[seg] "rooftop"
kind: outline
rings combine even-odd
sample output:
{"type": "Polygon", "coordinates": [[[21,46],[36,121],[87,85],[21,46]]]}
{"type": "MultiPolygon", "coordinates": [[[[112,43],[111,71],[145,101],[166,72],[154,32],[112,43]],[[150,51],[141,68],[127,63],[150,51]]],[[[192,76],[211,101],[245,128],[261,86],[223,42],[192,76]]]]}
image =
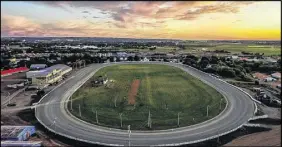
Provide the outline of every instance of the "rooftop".
{"type": "Polygon", "coordinates": [[[276,72],[270,75],[274,76],[273,77],[281,78],[281,73],[280,72],[276,72]]]}
{"type": "Polygon", "coordinates": [[[19,133],[23,131],[25,128],[30,127],[34,127],[32,126],[1,126],[1,139],[4,138],[13,138],[17,137],[19,133]]]}
{"type": "Polygon", "coordinates": [[[45,64],[32,64],[30,67],[30,69],[39,68],[46,68],[48,66],[45,64]]]}
{"type": "Polygon", "coordinates": [[[27,77],[27,78],[34,77],[42,77],[46,76],[51,73],[55,70],[60,70],[64,71],[70,68],[72,68],[68,66],[63,64],[57,64],[55,65],[54,65],[50,67],[37,71],[30,71],[26,73],[27,77]]]}

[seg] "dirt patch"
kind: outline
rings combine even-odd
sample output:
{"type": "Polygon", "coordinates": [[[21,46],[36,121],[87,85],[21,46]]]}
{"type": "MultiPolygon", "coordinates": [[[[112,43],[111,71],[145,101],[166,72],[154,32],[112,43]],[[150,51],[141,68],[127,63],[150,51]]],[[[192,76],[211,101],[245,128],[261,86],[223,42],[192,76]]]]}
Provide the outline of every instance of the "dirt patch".
{"type": "Polygon", "coordinates": [[[131,89],[128,94],[128,104],[133,105],[135,104],[135,98],[137,94],[140,83],[140,80],[134,80],[131,85],[131,89]]]}
{"type": "Polygon", "coordinates": [[[233,141],[229,143],[224,145],[225,146],[281,146],[281,126],[277,126],[272,129],[272,130],[264,132],[255,133],[243,136],[233,140],[233,141]]]}

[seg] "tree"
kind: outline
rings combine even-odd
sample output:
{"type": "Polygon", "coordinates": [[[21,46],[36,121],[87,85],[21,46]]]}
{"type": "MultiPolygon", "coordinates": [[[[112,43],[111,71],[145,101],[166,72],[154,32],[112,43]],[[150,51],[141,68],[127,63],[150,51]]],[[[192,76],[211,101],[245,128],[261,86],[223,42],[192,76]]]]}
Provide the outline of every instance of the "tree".
{"type": "Polygon", "coordinates": [[[110,58],[110,62],[114,62],[114,57],[112,55],[110,58]]]}
{"type": "Polygon", "coordinates": [[[135,54],[134,61],[140,61],[140,57],[136,55],[135,54]]]}
{"type": "Polygon", "coordinates": [[[56,60],[57,58],[58,57],[54,54],[52,52],[49,56],[49,59],[52,60],[56,60]]]}
{"type": "Polygon", "coordinates": [[[207,60],[201,60],[200,65],[200,66],[202,69],[207,67],[207,66],[209,63],[209,61],[207,60]]]}
{"type": "Polygon", "coordinates": [[[129,61],[133,61],[133,58],[134,57],[130,56],[126,59],[129,61]]]}
{"type": "Polygon", "coordinates": [[[210,63],[213,64],[218,64],[219,60],[218,57],[214,56],[212,56],[211,59],[210,63]]]}
{"type": "Polygon", "coordinates": [[[116,57],[116,62],[120,62],[120,58],[118,57],[116,57]]]}
{"type": "Polygon", "coordinates": [[[218,69],[218,74],[223,77],[227,77],[232,78],[236,76],[235,71],[233,69],[224,67],[222,68],[219,70],[218,69]]]}

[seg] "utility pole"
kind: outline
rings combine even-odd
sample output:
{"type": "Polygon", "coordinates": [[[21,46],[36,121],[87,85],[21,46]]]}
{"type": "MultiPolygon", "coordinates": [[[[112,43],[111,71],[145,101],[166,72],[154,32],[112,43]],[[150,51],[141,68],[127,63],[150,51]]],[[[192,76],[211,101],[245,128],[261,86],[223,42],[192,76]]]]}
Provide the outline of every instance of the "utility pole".
{"type": "Polygon", "coordinates": [[[222,100],[221,98],[220,103],[220,109],[221,111],[221,106],[223,98],[222,100]]]}
{"type": "Polygon", "coordinates": [[[179,126],[179,116],[180,112],[178,112],[178,128],[179,126]]]}
{"type": "Polygon", "coordinates": [[[209,105],[207,107],[207,117],[208,117],[209,105]]]}
{"type": "Polygon", "coordinates": [[[120,117],[121,129],[122,127],[122,113],[120,113],[120,117]]]}
{"type": "Polygon", "coordinates": [[[97,109],[96,112],[96,122],[98,125],[98,118],[97,109]]]}
{"type": "Polygon", "coordinates": [[[79,114],[81,118],[81,114],[80,103],[79,105],[79,114]]]}

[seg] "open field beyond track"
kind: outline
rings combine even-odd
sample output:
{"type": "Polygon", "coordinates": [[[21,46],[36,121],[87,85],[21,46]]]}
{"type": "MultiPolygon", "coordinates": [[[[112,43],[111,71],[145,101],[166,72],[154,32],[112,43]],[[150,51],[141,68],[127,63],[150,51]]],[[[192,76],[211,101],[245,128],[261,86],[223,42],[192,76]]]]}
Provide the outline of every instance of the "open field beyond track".
{"type": "MultiPolygon", "coordinates": [[[[150,110],[153,131],[154,130],[159,129],[168,129],[178,127],[178,112],[179,114],[179,123],[180,127],[191,125],[207,120],[219,114],[225,107],[225,100],[223,100],[220,108],[220,100],[224,98],[221,94],[211,87],[178,68],[165,65],[143,64],[139,64],[137,65],[115,65],[107,67],[101,69],[80,88],[76,91],[72,97],[73,101],[72,112],[77,117],[89,122],[100,125],[109,127],[127,129],[127,125],[131,125],[131,129],[140,130],[148,130],[148,115],[150,110]],[[107,84],[97,87],[92,87],[91,82],[99,76],[107,76],[109,80],[107,84]],[[131,90],[134,96],[134,100],[129,98],[131,90]],[[138,81],[135,86],[136,89],[132,89],[135,81],[138,81]],[[207,118],[207,107],[209,104],[209,113],[207,118]],[[81,118],[79,112],[79,106],[80,104],[81,118]],[[134,103],[129,103],[130,99],[134,103]],[[121,125],[121,119],[122,117],[122,128],[121,125]],[[96,119],[96,111],[97,113],[97,119],[96,119]]],[[[68,106],[70,110],[70,102],[68,106]]]]}

